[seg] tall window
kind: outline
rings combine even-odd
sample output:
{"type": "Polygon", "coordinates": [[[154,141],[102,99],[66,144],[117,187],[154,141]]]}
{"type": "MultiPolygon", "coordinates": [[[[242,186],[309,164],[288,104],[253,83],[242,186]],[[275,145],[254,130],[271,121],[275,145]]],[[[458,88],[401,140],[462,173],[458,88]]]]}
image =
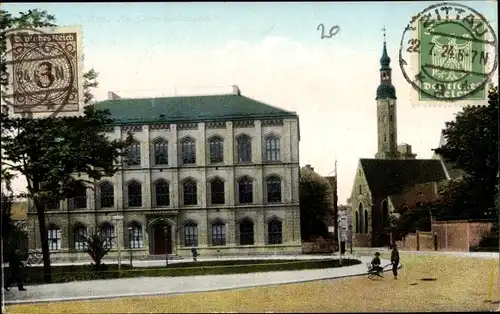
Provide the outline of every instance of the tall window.
{"type": "Polygon", "coordinates": [[[154,204],[158,207],[169,206],[169,200],[170,202],[169,195],[169,185],[166,181],[162,180],[160,180],[155,183],[154,188],[155,186],[155,196],[156,204],[154,204]]]}
{"type": "Polygon", "coordinates": [[[196,145],[194,140],[192,139],[186,139],[181,142],[182,163],[183,164],[196,164],[196,145]]]}
{"type": "Polygon", "coordinates": [[[61,232],[60,228],[54,225],[51,225],[48,230],[48,238],[49,250],[54,251],[52,250],[57,250],[61,249],[61,232]]]}
{"type": "Polygon", "coordinates": [[[247,135],[243,135],[237,138],[237,158],[238,162],[251,162],[252,160],[252,154],[251,141],[250,137],[246,136],[247,135]]]}
{"type": "Polygon", "coordinates": [[[59,210],[60,208],[60,201],[58,200],[48,200],[46,203],[46,209],[49,211],[59,210]]]}
{"type": "Polygon", "coordinates": [[[139,166],[141,163],[141,150],[140,143],[136,141],[134,141],[127,149],[126,157],[125,160],[125,164],[128,166],[139,166]]]}
{"type": "Polygon", "coordinates": [[[210,183],[211,189],[210,188],[211,194],[211,204],[213,205],[220,204],[224,204],[225,202],[224,182],[219,179],[215,179],[210,183]]]}
{"type": "Polygon", "coordinates": [[[168,165],[168,142],[163,140],[159,140],[159,141],[154,142],[154,159],[155,165],[168,165]]]}
{"type": "Polygon", "coordinates": [[[280,140],[279,138],[274,136],[269,136],[271,137],[266,138],[265,142],[266,148],[265,153],[266,151],[266,161],[279,161],[281,160],[280,155],[280,140]]]}
{"type": "Polygon", "coordinates": [[[360,233],[359,230],[360,223],[359,218],[360,218],[359,215],[359,211],[356,211],[355,214],[355,231],[356,233],[360,233]]]}
{"type": "Polygon", "coordinates": [[[137,222],[133,222],[129,225],[128,229],[129,233],[129,248],[133,249],[142,248],[143,244],[143,239],[142,228],[137,222]]]}
{"type": "Polygon", "coordinates": [[[223,146],[223,139],[219,137],[214,137],[209,141],[210,157],[210,163],[218,163],[223,162],[224,149],[223,146]]]}
{"type": "Polygon", "coordinates": [[[141,207],[142,205],[142,188],[140,183],[136,181],[133,181],[128,184],[127,188],[128,198],[128,207],[141,207]]]}
{"type": "Polygon", "coordinates": [[[254,228],[253,224],[250,220],[246,219],[239,224],[240,241],[240,245],[253,245],[254,243],[254,228]]]}
{"type": "Polygon", "coordinates": [[[103,243],[104,247],[108,248],[112,248],[116,247],[116,243],[115,230],[114,226],[108,223],[104,223],[101,227],[100,230],[100,234],[103,240],[104,240],[103,243]]]}
{"type": "Polygon", "coordinates": [[[247,177],[241,179],[238,183],[238,189],[239,203],[241,204],[245,204],[252,203],[253,201],[253,185],[251,179],[247,177]]]}
{"type": "Polygon", "coordinates": [[[78,185],[74,192],[74,194],[70,202],[72,210],[73,209],[85,209],[87,206],[87,197],[86,193],[87,188],[82,184],[79,184],[81,185],[78,185]]]}
{"type": "Polygon", "coordinates": [[[369,225],[368,220],[368,212],[369,211],[365,210],[364,215],[364,233],[368,233],[368,229],[369,225]]]}
{"type": "Polygon", "coordinates": [[[114,188],[112,184],[108,182],[105,182],[100,185],[100,196],[101,208],[106,208],[115,206],[114,205],[114,188]]]}
{"type": "Polygon", "coordinates": [[[217,222],[213,224],[212,225],[212,245],[215,246],[222,246],[226,245],[226,230],[225,226],[226,225],[221,222],[217,222]]]}
{"type": "Polygon", "coordinates": [[[281,179],[275,176],[271,176],[273,177],[268,178],[266,182],[267,190],[267,201],[270,203],[277,202],[281,202],[281,179]]]}
{"type": "Polygon", "coordinates": [[[184,225],[184,245],[187,246],[197,246],[198,244],[198,229],[196,224],[192,222],[189,222],[184,225]]]}
{"type": "Polygon", "coordinates": [[[192,180],[188,179],[183,184],[183,204],[186,205],[196,205],[197,203],[197,183],[192,180]]]}
{"type": "Polygon", "coordinates": [[[75,227],[73,231],[74,249],[78,251],[82,251],[86,250],[87,246],[87,240],[86,242],[87,232],[87,228],[83,226],[79,226],[75,227]]]}
{"type": "Polygon", "coordinates": [[[274,219],[268,222],[268,244],[281,244],[282,242],[282,222],[276,219],[274,219]]]}

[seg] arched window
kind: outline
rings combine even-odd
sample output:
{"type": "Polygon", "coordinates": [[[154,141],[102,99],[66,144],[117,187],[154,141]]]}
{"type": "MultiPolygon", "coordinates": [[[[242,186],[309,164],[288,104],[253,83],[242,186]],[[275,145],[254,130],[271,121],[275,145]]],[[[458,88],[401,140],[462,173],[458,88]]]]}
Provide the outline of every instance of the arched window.
{"type": "Polygon", "coordinates": [[[192,180],[188,179],[183,184],[183,205],[196,205],[197,203],[197,183],[192,180]]]}
{"type": "Polygon", "coordinates": [[[226,229],[225,224],[219,221],[212,224],[212,245],[215,246],[222,246],[226,245],[226,229]]]}
{"type": "Polygon", "coordinates": [[[237,138],[237,161],[240,162],[251,162],[252,160],[252,155],[251,138],[245,135],[243,135],[237,138]]]}
{"type": "Polygon", "coordinates": [[[112,184],[108,182],[103,182],[100,186],[100,196],[101,208],[106,208],[113,207],[114,205],[114,188],[112,184]]]}
{"type": "Polygon", "coordinates": [[[69,201],[70,209],[85,209],[87,206],[87,187],[82,184],[78,184],[75,188],[73,192],[72,198],[69,201]]]}
{"type": "Polygon", "coordinates": [[[196,164],[196,144],[194,140],[189,138],[182,141],[181,144],[182,164],[196,164]]]}
{"type": "Polygon", "coordinates": [[[46,210],[49,211],[53,211],[60,210],[60,201],[56,199],[53,199],[46,201],[46,210]]]}
{"type": "Polygon", "coordinates": [[[243,177],[245,178],[240,179],[238,183],[238,189],[239,203],[242,204],[248,204],[253,202],[253,184],[251,179],[247,177],[243,177]]]}
{"type": "Polygon", "coordinates": [[[133,249],[142,248],[143,244],[143,237],[142,226],[136,222],[131,222],[128,227],[129,235],[129,248],[133,249]]]}
{"type": "Polygon", "coordinates": [[[196,224],[192,222],[189,222],[184,225],[184,246],[197,246],[198,244],[198,231],[197,224],[196,224]]]}
{"type": "Polygon", "coordinates": [[[73,246],[75,250],[80,251],[85,251],[87,247],[87,229],[85,226],[79,225],[75,227],[74,226],[73,233],[73,246]]]}
{"type": "Polygon", "coordinates": [[[368,218],[368,212],[366,209],[364,212],[364,233],[368,233],[369,231],[368,232],[369,227],[368,218]]]}
{"type": "Polygon", "coordinates": [[[49,250],[53,251],[61,249],[61,231],[59,227],[55,225],[50,225],[47,231],[48,233],[48,238],[49,250]]]}
{"type": "Polygon", "coordinates": [[[109,223],[105,222],[107,223],[102,224],[100,228],[100,235],[103,240],[103,246],[106,248],[115,248],[116,246],[116,241],[115,230],[114,226],[109,223]]]}
{"type": "Polygon", "coordinates": [[[275,176],[271,176],[266,180],[267,194],[267,201],[270,203],[281,202],[282,199],[281,194],[281,182],[280,178],[275,176]]]}
{"type": "Polygon", "coordinates": [[[268,136],[265,141],[265,145],[266,161],[271,162],[281,161],[280,160],[280,140],[278,137],[274,136],[268,136]]]}
{"type": "Polygon", "coordinates": [[[155,141],[153,146],[154,152],[154,159],[155,165],[168,165],[168,142],[164,140],[157,140],[159,141],[155,141]]]}
{"type": "Polygon", "coordinates": [[[360,219],[359,215],[359,211],[356,211],[355,214],[355,232],[357,233],[361,233],[359,232],[360,227],[360,223],[359,219],[360,219]]]}
{"type": "Polygon", "coordinates": [[[210,163],[219,163],[223,162],[224,150],[223,139],[219,137],[214,137],[210,139],[209,143],[210,159],[210,163]]]}
{"type": "Polygon", "coordinates": [[[218,179],[213,179],[210,184],[211,198],[211,203],[212,205],[223,204],[225,203],[225,198],[224,183],[222,180],[218,179]]]}
{"type": "Polygon", "coordinates": [[[140,183],[136,181],[133,181],[128,184],[127,188],[128,198],[128,207],[141,207],[142,205],[142,187],[140,183]]]}
{"type": "Polygon", "coordinates": [[[169,190],[169,185],[165,180],[161,179],[154,184],[155,198],[156,204],[155,202],[156,207],[161,207],[168,206],[170,205],[169,190]]]}
{"type": "Polygon", "coordinates": [[[276,219],[272,219],[272,220],[268,222],[268,244],[281,244],[282,242],[282,222],[276,219]]]}
{"type": "Polygon", "coordinates": [[[240,243],[240,245],[253,245],[254,243],[254,226],[251,220],[246,219],[239,223],[240,243]]]}
{"type": "Polygon", "coordinates": [[[136,141],[134,141],[126,150],[126,155],[125,162],[126,166],[137,166],[141,165],[141,150],[140,143],[136,141]]]}

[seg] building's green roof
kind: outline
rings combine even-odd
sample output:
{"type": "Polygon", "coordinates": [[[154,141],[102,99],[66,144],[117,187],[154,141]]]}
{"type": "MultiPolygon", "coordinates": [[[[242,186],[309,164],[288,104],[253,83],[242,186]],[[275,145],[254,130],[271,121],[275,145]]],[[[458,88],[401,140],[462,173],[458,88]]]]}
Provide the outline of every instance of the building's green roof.
{"type": "Polygon", "coordinates": [[[115,120],[117,124],[152,123],[168,123],[212,121],[247,119],[278,118],[297,117],[296,113],[283,110],[243,96],[235,94],[228,95],[193,96],[179,97],[152,98],[136,99],[125,99],[107,100],[96,103],[95,107],[99,109],[108,109],[115,120]]]}
{"type": "Polygon", "coordinates": [[[396,95],[396,91],[394,86],[392,84],[388,83],[382,83],[378,86],[376,94],[376,100],[381,99],[389,98],[390,99],[397,99],[396,95]]]}
{"type": "Polygon", "coordinates": [[[389,195],[400,193],[403,188],[412,186],[416,184],[420,184],[430,182],[437,182],[446,179],[445,171],[440,160],[433,159],[421,160],[423,159],[408,160],[360,159],[361,166],[365,175],[368,184],[373,196],[385,197],[389,195]]]}

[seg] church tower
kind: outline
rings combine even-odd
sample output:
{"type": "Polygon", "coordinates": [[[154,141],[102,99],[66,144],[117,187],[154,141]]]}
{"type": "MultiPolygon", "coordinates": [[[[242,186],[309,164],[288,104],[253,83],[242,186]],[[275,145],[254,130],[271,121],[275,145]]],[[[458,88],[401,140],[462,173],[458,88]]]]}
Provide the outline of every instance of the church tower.
{"type": "Polygon", "coordinates": [[[382,56],[380,60],[380,83],[377,89],[376,95],[377,109],[377,122],[378,144],[378,151],[375,156],[376,159],[397,159],[399,156],[397,145],[397,124],[396,95],[395,87],[392,84],[392,71],[390,65],[391,60],[387,53],[385,34],[385,27],[384,30],[384,40],[382,56]]]}

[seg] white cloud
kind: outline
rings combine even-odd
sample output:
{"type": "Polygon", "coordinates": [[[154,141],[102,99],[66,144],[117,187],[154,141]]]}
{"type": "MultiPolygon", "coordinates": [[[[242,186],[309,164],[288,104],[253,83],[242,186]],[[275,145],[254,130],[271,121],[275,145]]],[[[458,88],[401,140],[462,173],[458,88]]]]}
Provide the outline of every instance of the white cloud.
{"type": "MultiPolygon", "coordinates": [[[[157,46],[136,50],[113,52],[86,50],[86,64],[99,72],[100,87],[95,93],[98,99],[105,99],[108,91],[116,91],[123,96],[138,97],[173,95],[175,89],[178,94],[228,93],[232,84],[237,84],[244,95],[289,110],[297,111],[300,117],[301,137],[301,164],[310,163],[324,176],[333,171],[335,156],[338,160],[339,188],[340,203],[344,202],[351,190],[356,166],[360,157],[372,158],[376,151],[376,109],[375,94],[379,79],[378,69],[382,45],[369,51],[353,50],[341,47],[333,40],[322,46],[311,47],[288,38],[276,37],[268,37],[253,45],[243,41],[229,41],[222,47],[208,51],[191,51],[180,53],[162,50],[157,46]]],[[[458,108],[447,109],[425,108],[413,109],[410,104],[409,86],[402,76],[397,64],[397,51],[388,51],[392,58],[393,80],[398,96],[398,141],[411,144],[420,157],[431,157],[430,149],[438,143],[440,131],[458,108]]]]}

